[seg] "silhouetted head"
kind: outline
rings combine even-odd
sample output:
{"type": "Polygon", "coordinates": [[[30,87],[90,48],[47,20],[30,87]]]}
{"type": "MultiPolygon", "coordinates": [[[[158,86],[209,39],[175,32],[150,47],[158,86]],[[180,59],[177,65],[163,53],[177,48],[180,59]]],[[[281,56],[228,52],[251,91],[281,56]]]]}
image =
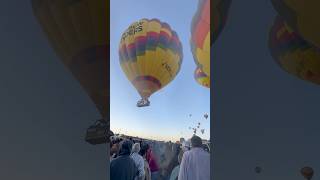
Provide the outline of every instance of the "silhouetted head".
{"type": "Polygon", "coordinates": [[[198,136],[194,135],[191,139],[191,144],[193,148],[196,147],[202,147],[202,139],[198,136]]]}
{"type": "Polygon", "coordinates": [[[122,155],[130,155],[132,147],[132,143],[133,144],[130,140],[125,140],[121,142],[120,145],[120,149],[119,153],[120,157],[122,155]]]}

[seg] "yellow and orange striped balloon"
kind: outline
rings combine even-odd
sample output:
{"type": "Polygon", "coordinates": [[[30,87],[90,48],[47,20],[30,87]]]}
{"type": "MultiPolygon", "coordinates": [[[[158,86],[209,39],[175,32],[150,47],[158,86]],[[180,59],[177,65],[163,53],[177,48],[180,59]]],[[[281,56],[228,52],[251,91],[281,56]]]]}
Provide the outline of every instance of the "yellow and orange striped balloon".
{"type": "Polygon", "coordinates": [[[320,85],[320,49],[311,44],[305,40],[287,24],[281,17],[277,17],[270,32],[269,41],[269,45],[271,54],[276,61],[280,66],[283,69],[289,73],[298,77],[304,80],[306,80],[320,85]]]}
{"type": "Polygon", "coordinates": [[[210,0],[199,0],[198,8],[197,11],[192,20],[191,31],[191,37],[190,41],[191,49],[194,59],[195,62],[199,68],[201,68],[210,78],[210,0]]]}
{"type": "Polygon", "coordinates": [[[136,22],[135,22],[128,27],[122,35],[119,48],[119,57],[121,68],[129,80],[137,90],[141,97],[147,99],[154,93],[164,87],[174,79],[180,70],[183,57],[182,46],[177,34],[168,24],[157,19],[142,19],[136,22]]]}
{"type": "Polygon", "coordinates": [[[93,101],[103,117],[106,117],[108,110],[108,101],[107,96],[109,95],[108,82],[109,68],[106,66],[109,61],[109,36],[109,25],[106,13],[109,5],[108,1],[102,0],[32,0],[32,8],[37,19],[48,38],[50,43],[65,65],[77,79],[93,101]]]}
{"type": "Polygon", "coordinates": [[[207,88],[210,88],[210,77],[207,76],[200,68],[196,68],[195,72],[194,73],[194,77],[198,84],[199,84],[207,88]]]}
{"type": "Polygon", "coordinates": [[[319,10],[320,6],[320,0],[271,0],[274,7],[279,14],[290,26],[293,30],[300,34],[302,38],[320,49],[320,20],[319,22],[320,12],[319,10]]]}

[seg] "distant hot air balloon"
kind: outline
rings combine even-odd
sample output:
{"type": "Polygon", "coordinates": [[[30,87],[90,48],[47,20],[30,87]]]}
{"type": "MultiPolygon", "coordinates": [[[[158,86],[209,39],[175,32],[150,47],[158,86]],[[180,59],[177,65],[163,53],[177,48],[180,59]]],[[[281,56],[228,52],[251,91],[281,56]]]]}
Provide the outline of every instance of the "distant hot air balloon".
{"type": "Polygon", "coordinates": [[[274,7],[279,14],[295,31],[301,35],[301,37],[319,48],[320,48],[320,23],[319,19],[320,13],[319,9],[320,5],[320,0],[310,0],[306,1],[298,0],[271,0],[274,7]]]}
{"type": "Polygon", "coordinates": [[[300,171],[300,173],[306,178],[304,179],[311,180],[314,174],[314,172],[312,168],[310,167],[303,167],[300,171]]]}
{"type": "Polygon", "coordinates": [[[318,84],[320,84],[320,49],[312,45],[303,39],[301,37],[298,33],[294,32],[289,26],[281,17],[277,17],[270,32],[269,39],[269,45],[271,54],[280,66],[283,69],[289,73],[294,75],[302,79],[318,84]]]}
{"type": "Polygon", "coordinates": [[[194,60],[199,68],[209,77],[210,77],[210,0],[199,0],[198,7],[197,11],[192,20],[191,31],[191,37],[190,41],[192,54],[193,54],[194,60]]]}
{"type": "Polygon", "coordinates": [[[215,0],[211,3],[213,3],[213,10],[211,10],[211,13],[213,13],[212,17],[214,18],[213,23],[210,24],[213,31],[211,37],[211,46],[217,39],[225,26],[227,20],[228,14],[229,9],[232,2],[232,0],[215,0]]]}
{"type": "Polygon", "coordinates": [[[210,88],[210,77],[207,76],[200,68],[196,68],[195,72],[194,73],[194,77],[198,84],[199,84],[207,88],[210,88]]]}
{"type": "Polygon", "coordinates": [[[205,119],[209,118],[208,117],[208,114],[204,114],[205,119]]]}
{"type": "Polygon", "coordinates": [[[258,174],[260,174],[262,170],[262,168],[258,166],[256,167],[255,168],[255,172],[258,174]]]}
{"type": "Polygon", "coordinates": [[[191,115],[193,114],[189,114],[189,117],[193,116],[191,115]]]}
{"type": "MultiPolygon", "coordinates": [[[[51,45],[62,62],[80,83],[82,87],[87,93],[96,106],[103,118],[106,118],[108,110],[108,97],[109,93],[108,84],[109,69],[107,65],[109,62],[109,26],[108,19],[106,14],[109,4],[104,0],[31,0],[33,11],[38,21],[46,35],[51,45]]],[[[109,120],[101,119],[97,125],[102,130],[105,128],[106,133],[109,134],[109,120]]],[[[103,143],[111,139],[102,133],[101,140],[90,140],[90,143],[95,144],[103,143]]],[[[91,132],[98,129],[91,127],[91,132]]]]}
{"type": "Polygon", "coordinates": [[[182,51],[182,45],[176,32],[172,30],[168,24],[157,19],[142,19],[131,24],[123,34],[120,42],[119,51],[120,63],[123,70],[129,80],[137,90],[142,98],[142,100],[138,102],[137,107],[149,106],[148,98],[154,93],[164,87],[174,79],[180,70],[183,56],[182,51]]]}

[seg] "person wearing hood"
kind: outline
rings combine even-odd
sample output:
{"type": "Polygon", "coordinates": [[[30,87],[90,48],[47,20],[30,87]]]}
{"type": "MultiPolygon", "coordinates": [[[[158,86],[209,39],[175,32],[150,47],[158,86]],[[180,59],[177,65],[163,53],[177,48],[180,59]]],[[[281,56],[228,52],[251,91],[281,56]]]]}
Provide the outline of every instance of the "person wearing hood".
{"type": "Polygon", "coordinates": [[[140,147],[140,143],[136,143],[134,144],[133,144],[132,148],[131,155],[130,155],[133,160],[135,164],[138,169],[138,176],[134,179],[137,180],[144,180],[145,178],[144,161],[143,157],[139,154],[141,148],[140,147]]]}
{"type": "Polygon", "coordinates": [[[141,148],[140,152],[138,153],[143,157],[144,161],[144,165],[145,175],[145,179],[142,180],[151,180],[151,171],[149,165],[149,164],[146,159],[147,146],[145,145],[144,144],[141,148]]]}
{"type": "Polygon", "coordinates": [[[138,169],[135,164],[134,160],[130,157],[132,146],[132,142],[128,140],[125,140],[120,143],[120,148],[119,152],[118,157],[111,161],[110,166],[110,180],[134,180],[138,173],[138,169]]]}
{"type": "Polygon", "coordinates": [[[180,165],[184,151],[183,153],[182,149],[179,153],[178,158],[178,165],[173,169],[171,173],[170,180],[178,180],[178,176],[180,167],[180,165]]]}
{"type": "Polygon", "coordinates": [[[203,149],[202,144],[202,139],[198,136],[194,135],[191,139],[191,146],[192,146],[191,150],[184,152],[180,166],[178,180],[209,180],[210,178],[210,154],[203,149]]]}

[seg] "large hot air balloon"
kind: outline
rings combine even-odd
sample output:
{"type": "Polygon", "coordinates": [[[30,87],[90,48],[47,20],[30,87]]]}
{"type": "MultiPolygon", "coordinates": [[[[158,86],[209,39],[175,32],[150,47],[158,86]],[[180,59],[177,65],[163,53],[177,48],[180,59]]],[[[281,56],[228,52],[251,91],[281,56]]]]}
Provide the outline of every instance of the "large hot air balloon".
{"type": "Polygon", "coordinates": [[[210,77],[209,77],[199,68],[197,68],[194,73],[194,77],[198,84],[199,84],[207,88],[210,88],[210,77]]]}
{"type": "Polygon", "coordinates": [[[310,81],[315,83],[320,84],[320,49],[312,45],[308,42],[301,38],[299,34],[295,32],[285,22],[281,17],[277,17],[272,28],[271,29],[269,39],[269,45],[271,54],[273,57],[282,68],[289,73],[294,75],[304,80],[310,81]]]}
{"type": "Polygon", "coordinates": [[[205,74],[210,77],[210,0],[199,0],[198,7],[197,11],[192,20],[191,31],[191,37],[190,41],[191,49],[194,59],[194,60],[199,68],[204,71],[205,74]]]}
{"type": "Polygon", "coordinates": [[[304,179],[311,180],[314,174],[314,172],[312,168],[310,167],[303,167],[300,171],[300,173],[306,178],[304,179]]]}
{"type": "Polygon", "coordinates": [[[212,30],[211,41],[211,46],[217,39],[225,26],[227,20],[228,14],[228,13],[232,0],[215,0],[211,3],[213,3],[213,10],[211,10],[211,13],[213,13],[212,17],[214,18],[213,21],[214,22],[210,24],[213,31],[212,30]]]}
{"type": "Polygon", "coordinates": [[[271,0],[273,5],[276,10],[294,30],[302,36],[306,40],[319,48],[320,48],[320,20],[319,22],[320,13],[319,9],[320,5],[320,0],[309,0],[305,1],[301,0],[271,0]]]}
{"type": "Polygon", "coordinates": [[[148,106],[149,104],[148,98],[154,93],[164,87],[174,79],[180,70],[183,56],[181,43],[176,32],[172,30],[168,24],[157,19],[142,19],[131,24],[123,34],[120,42],[119,51],[119,58],[122,69],[129,80],[137,90],[142,98],[137,104],[138,107],[148,106]]]}
{"type": "MultiPolygon", "coordinates": [[[[63,63],[79,82],[95,104],[104,119],[106,118],[108,110],[108,98],[109,92],[107,84],[108,84],[109,68],[106,66],[109,58],[109,25],[106,13],[109,5],[105,0],[32,0],[32,7],[36,17],[47,37],[51,45],[63,63]]],[[[109,126],[109,121],[103,120],[98,121],[105,125],[109,126]]],[[[109,139],[107,137],[102,138],[109,139]]]]}

